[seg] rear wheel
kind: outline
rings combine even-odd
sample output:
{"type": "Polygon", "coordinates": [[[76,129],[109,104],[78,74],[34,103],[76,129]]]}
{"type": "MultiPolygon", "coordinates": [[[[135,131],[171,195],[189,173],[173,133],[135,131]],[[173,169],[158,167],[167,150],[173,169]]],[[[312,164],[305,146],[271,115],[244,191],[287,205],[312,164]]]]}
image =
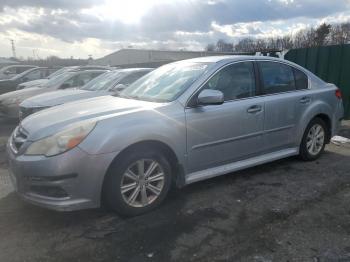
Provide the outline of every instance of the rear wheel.
{"type": "Polygon", "coordinates": [[[300,156],[303,160],[310,161],[317,159],[321,155],[324,150],[326,142],[327,132],[326,124],[323,120],[319,118],[315,118],[310,122],[305,131],[303,137],[300,147],[300,156]]]}
{"type": "Polygon", "coordinates": [[[104,187],[104,197],[107,204],[111,209],[120,214],[129,216],[138,215],[149,211],[160,205],[165,198],[169,190],[171,182],[171,168],[169,162],[161,153],[151,149],[147,149],[131,153],[120,159],[113,164],[107,176],[104,187]]]}

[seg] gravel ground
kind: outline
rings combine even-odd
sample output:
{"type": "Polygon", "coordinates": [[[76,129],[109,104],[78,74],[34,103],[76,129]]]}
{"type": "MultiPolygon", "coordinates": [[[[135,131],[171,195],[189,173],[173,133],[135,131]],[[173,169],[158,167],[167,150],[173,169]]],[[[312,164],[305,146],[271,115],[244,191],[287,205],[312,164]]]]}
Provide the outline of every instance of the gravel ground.
{"type": "MultiPolygon", "coordinates": [[[[302,162],[294,157],[191,185],[181,190],[173,191],[163,206],[151,213],[133,218],[123,219],[114,214],[101,210],[90,210],[66,213],[53,212],[24,203],[14,194],[8,182],[7,167],[3,145],[13,126],[0,121],[0,261],[128,261],[350,261],[350,145],[337,146],[330,144],[321,158],[314,162],[302,162]]],[[[350,137],[350,122],[346,122],[340,135],[350,137]]]]}

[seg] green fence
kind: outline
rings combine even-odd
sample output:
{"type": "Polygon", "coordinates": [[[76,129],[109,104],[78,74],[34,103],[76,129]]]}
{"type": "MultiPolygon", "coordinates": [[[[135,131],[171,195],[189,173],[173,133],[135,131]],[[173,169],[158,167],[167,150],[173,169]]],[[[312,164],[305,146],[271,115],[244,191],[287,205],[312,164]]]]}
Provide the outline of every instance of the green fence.
{"type": "Polygon", "coordinates": [[[322,79],[327,82],[336,84],[342,91],[346,118],[350,120],[350,43],[345,45],[340,45],[316,47],[297,49],[293,49],[287,52],[285,59],[296,63],[308,69],[322,79]]]}

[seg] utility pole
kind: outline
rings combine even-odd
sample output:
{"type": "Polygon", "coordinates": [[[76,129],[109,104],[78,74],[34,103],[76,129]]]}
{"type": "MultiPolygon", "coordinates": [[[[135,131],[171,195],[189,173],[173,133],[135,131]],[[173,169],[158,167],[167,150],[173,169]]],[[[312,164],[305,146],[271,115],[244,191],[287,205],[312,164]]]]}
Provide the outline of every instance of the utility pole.
{"type": "Polygon", "coordinates": [[[12,38],[10,41],[11,42],[12,52],[13,57],[16,58],[16,51],[14,41],[12,38]]]}

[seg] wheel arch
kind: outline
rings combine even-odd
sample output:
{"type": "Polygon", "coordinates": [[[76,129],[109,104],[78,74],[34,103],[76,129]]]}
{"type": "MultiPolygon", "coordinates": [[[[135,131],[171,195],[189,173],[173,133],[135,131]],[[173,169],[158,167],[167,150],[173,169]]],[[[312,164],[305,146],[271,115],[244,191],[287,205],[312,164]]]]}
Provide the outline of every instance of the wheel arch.
{"type": "Polygon", "coordinates": [[[324,113],[321,113],[316,115],[309,121],[311,121],[316,118],[320,118],[326,125],[327,130],[326,131],[326,143],[329,143],[331,138],[332,128],[332,124],[331,119],[328,115],[324,113]]]}
{"type": "Polygon", "coordinates": [[[167,144],[161,141],[155,140],[146,140],[142,141],[136,142],[128,146],[119,152],[114,158],[110,164],[104,176],[101,191],[101,200],[103,200],[103,192],[106,178],[114,164],[119,161],[122,161],[124,156],[131,152],[135,150],[141,150],[147,148],[151,148],[156,149],[161,151],[170,163],[173,175],[172,179],[174,184],[178,187],[183,187],[185,184],[185,179],[183,167],[180,163],[178,158],[173,149],[167,144]]]}

